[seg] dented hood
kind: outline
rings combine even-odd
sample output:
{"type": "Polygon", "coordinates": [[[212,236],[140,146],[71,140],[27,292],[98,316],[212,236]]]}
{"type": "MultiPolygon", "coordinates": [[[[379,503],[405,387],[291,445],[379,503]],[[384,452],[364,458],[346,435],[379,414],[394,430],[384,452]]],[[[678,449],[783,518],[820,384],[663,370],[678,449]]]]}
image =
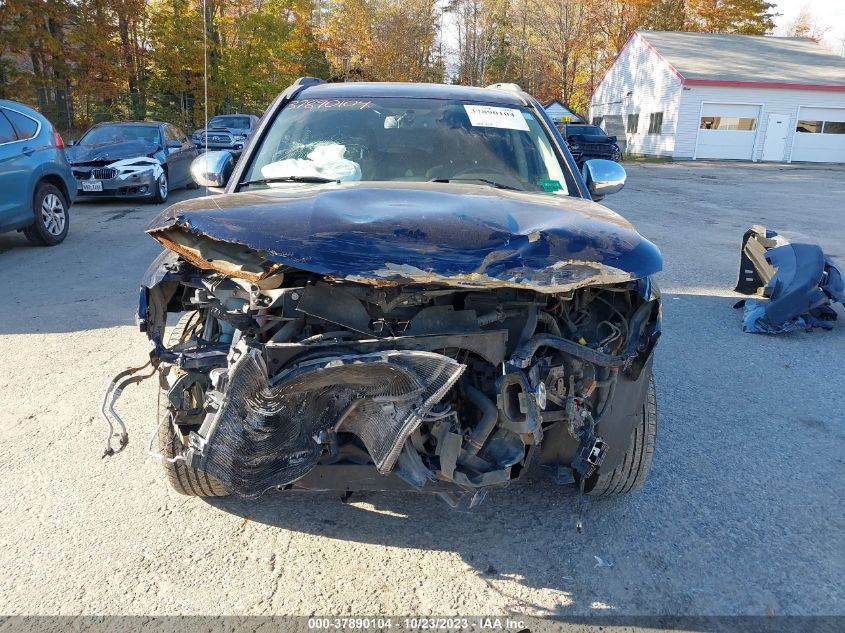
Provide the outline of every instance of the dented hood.
{"type": "Polygon", "coordinates": [[[149,156],[157,152],[160,148],[155,144],[142,141],[116,141],[114,142],[91,145],[78,145],[70,146],[65,149],[66,157],[71,164],[76,164],[94,162],[112,162],[117,160],[142,156],[149,156]]]}
{"type": "Polygon", "coordinates": [[[323,185],[288,184],[258,191],[193,199],[171,206],[154,220],[147,231],[164,245],[200,267],[256,281],[287,266],[335,278],[379,285],[402,283],[436,283],[464,287],[520,287],[555,293],[595,283],[616,283],[653,274],[662,269],[661,253],[623,218],[601,205],[579,198],[497,189],[482,185],[447,183],[358,182],[323,185]]]}

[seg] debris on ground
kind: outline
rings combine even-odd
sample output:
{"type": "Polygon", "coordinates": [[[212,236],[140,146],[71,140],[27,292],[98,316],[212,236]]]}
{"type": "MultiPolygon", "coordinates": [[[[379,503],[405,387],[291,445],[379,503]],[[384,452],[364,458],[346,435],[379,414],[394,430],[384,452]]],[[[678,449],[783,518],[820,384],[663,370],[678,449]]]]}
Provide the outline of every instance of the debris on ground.
{"type": "Polygon", "coordinates": [[[832,305],[845,301],[845,287],[840,270],[817,244],[794,242],[773,231],[755,224],[743,235],[739,276],[735,292],[760,297],[739,301],[734,308],[744,308],[743,331],[752,333],[781,334],[801,329],[807,330],[816,327],[830,330],[838,315],[832,305]]]}

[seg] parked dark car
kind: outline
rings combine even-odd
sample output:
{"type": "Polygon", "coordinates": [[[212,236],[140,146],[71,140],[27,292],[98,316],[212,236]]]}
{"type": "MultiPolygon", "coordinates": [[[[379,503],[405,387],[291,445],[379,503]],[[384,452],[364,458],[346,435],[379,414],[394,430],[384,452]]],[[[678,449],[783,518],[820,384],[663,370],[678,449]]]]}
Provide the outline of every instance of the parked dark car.
{"type": "Polygon", "coordinates": [[[239,114],[216,116],[209,120],[204,128],[195,131],[192,136],[192,140],[200,151],[211,150],[228,150],[237,155],[242,151],[251,135],[258,126],[259,118],[253,115],[239,114]]]}
{"type": "Polygon", "coordinates": [[[600,127],[595,125],[567,124],[562,126],[561,132],[566,140],[569,150],[579,166],[587,160],[599,158],[619,162],[621,155],[620,149],[617,143],[617,137],[609,135],[600,127]]]}
{"type": "Polygon", "coordinates": [[[82,196],[141,198],[158,203],[165,202],[171,190],[181,187],[195,187],[190,171],[190,164],[198,154],[193,144],[177,126],[161,122],[130,121],[102,123],[93,126],[66,151],[78,184],[78,193],[82,196]]]}
{"type": "Polygon", "coordinates": [[[657,427],[651,355],[660,332],[660,297],[650,277],[662,269],[661,253],[622,217],[590,200],[620,190],[626,177],[621,166],[604,160],[587,161],[581,174],[540,103],[514,85],[487,89],[431,84],[325,83],[306,77],[284,91],[268,111],[245,155],[236,165],[228,151],[200,156],[192,167],[200,185],[222,188],[224,194],[178,202],[153,221],[147,232],[165,247],[142,281],[138,317],[163,387],[157,446],[171,484],[184,495],[256,497],[268,489],[357,490],[419,490],[439,493],[452,506],[472,507],[492,488],[526,480],[526,472],[542,467],[559,484],[575,484],[594,495],[628,493],[642,484],[649,470],[657,427]],[[182,314],[177,323],[167,323],[168,312],[182,314]]]}
{"type": "Polygon", "coordinates": [[[69,209],[76,196],[76,184],[65,156],[63,139],[49,121],[35,110],[16,102],[0,100],[0,232],[19,230],[34,244],[48,246],[56,245],[65,239],[69,228],[69,209]]]}

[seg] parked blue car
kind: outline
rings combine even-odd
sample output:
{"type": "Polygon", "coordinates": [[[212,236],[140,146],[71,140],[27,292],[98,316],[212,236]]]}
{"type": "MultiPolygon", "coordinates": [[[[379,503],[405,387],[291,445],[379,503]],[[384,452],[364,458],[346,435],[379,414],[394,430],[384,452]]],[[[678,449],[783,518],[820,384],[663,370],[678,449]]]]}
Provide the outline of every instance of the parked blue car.
{"type": "Polygon", "coordinates": [[[64,144],[60,135],[48,120],[34,110],[16,102],[0,100],[0,232],[21,230],[32,244],[47,246],[56,245],[64,240],[68,232],[70,207],[76,196],[76,183],[64,153],[64,144]]]}

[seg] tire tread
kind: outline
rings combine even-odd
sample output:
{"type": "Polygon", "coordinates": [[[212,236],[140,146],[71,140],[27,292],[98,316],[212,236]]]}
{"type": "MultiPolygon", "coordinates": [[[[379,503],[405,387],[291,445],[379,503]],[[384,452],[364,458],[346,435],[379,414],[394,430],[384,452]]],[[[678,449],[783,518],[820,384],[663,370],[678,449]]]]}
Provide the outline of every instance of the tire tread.
{"type": "Polygon", "coordinates": [[[646,480],[652,464],[657,428],[657,411],[656,392],[653,377],[650,376],[646,400],[643,404],[643,415],[642,420],[632,433],[630,444],[621,464],[608,473],[602,473],[600,467],[593,485],[588,494],[595,496],[611,496],[631,493],[640,488],[646,480]]]}

